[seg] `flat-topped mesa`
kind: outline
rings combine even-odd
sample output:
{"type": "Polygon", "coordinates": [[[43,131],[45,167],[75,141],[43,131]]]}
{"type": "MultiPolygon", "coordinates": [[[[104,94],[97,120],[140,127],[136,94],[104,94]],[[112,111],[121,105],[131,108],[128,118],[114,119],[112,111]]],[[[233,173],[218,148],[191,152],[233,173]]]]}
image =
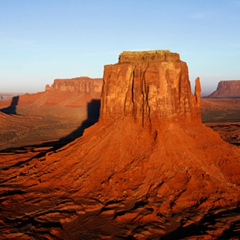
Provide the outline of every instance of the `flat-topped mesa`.
{"type": "Polygon", "coordinates": [[[125,51],[119,55],[119,63],[123,63],[146,62],[161,62],[172,61],[172,62],[176,61],[180,61],[180,57],[179,54],[175,53],[172,53],[168,50],[158,50],[154,51],[149,51],[133,52],[125,51]]]}
{"type": "Polygon", "coordinates": [[[45,88],[46,91],[56,90],[62,92],[69,92],[88,93],[99,93],[100,95],[102,88],[102,79],[98,78],[93,79],[88,77],[77,77],[79,78],[65,79],[55,79],[54,82],[51,87],[48,84],[45,88]]]}
{"type": "Polygon", "coordinates": [[[179,54],[173,53],[169,51],[149,51],[145,52],[123,52],[119,58],[119,63],[105,66],[104,74],[101,110],[101,120],[108,119],[116,119],[131,116],[135,122],[139,122],[143,125],[158,123],[161,120],[169,119],[174,120],[201,120],[200,107],[200,96],[201,90],[199,78],[197,79],[196,94],[192,94],[189,80],[187,64],[179,59],[179,54]]]}
{"type": "Polygon", "coordinates": [[[207,97],[218,98],[240,98],[240,80],[224,80],[226,81],[221,81],[218,83],[217,90],[215,91],[207,97]]]}

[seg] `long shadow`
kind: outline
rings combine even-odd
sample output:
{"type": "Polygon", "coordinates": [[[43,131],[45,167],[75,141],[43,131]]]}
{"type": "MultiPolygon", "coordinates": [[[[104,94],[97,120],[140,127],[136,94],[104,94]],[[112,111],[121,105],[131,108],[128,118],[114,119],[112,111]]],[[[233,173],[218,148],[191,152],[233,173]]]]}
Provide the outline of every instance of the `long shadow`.
{"type": "Polygon", "coordinates": [[[194,223],[194,222],[186,227],[180,227],[173,231],[162,237],[161,236],[161,240],[183,239],[188,238],[194,235],[194,239],[196,239],[195,236],[200,238],[197,239],[204,239],[200,237],[204,237],[204,235],[210,231],[218,231],[220,227],[219,228],[219,223],[222,223],[222,227],[225,220],[227,224],[229,218],[233,219],[231,223],[230,228],[221,229],[222,231],[222,235],[215,239],[223,240],[232,239],[239,239],[240,225],[240,221],[234,216],[239,216],[240,212],[240,208],[239,206],[234,209],[227,209],[223,212],[222,212],[215,214],[211,213],[203,218],[200,222],[196,223],[194,223]]]}
{"type": "Polygon", "coordinates": [[[87,108],[87,119],[74,131],[68,135],[56,141],[46,142],[45,142],[41,144],[30,145],[21,147],[4,149],[5,150],[0,150],[0,153],[22,153],[32,151],[36,151],[40,152],[39,156],[38,157],[44,156],[46,152],[51,151],[55,151],[60,148],[76,139],[77,138],[82,136],[84,132],[85,129],[88,128],[97,122],[98,122],[100,113],[100,100],[96,99],[94,99],[88,103],[87,108]]]}
{"type": "Polygon", "coordinates": [[[13,96],[10,106],[6,108],[0,109],[0,112],[2,112],[6,114],[12,115],[16,115],[17,113],[17,107],[19,100],[19,96],[15,96],[14,98],[13,96]]]}
{"type": "Polygon", "coordinates": [[[98,122],[100,114],[100,107],[101,101],[96,99],[94,99],[90,102],[88,103],[87,110],[87,119],[83,122],[81,126],[71,133],[63,138],[62,138],[58,141],[66,143],[64,145],[70,142],[83,135],[85,129],[88,128],[97,122],[98,122]]]}

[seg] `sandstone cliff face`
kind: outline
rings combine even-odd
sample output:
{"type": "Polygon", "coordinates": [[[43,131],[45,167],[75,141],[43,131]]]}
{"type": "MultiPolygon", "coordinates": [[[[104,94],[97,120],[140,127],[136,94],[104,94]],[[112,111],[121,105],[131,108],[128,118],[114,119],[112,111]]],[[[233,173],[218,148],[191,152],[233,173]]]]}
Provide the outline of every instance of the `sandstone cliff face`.
{"type": "Polygon", "coordinates": [[[17,155],[2,155],[0,159],[2,164],[1,173],[0,199],[1,203],[0,222],[1,237],[33,239],[39,236],[49,239],[169,239],[185,238],[216,239],[229,233],[235,234],[238,230],[240,189],[240,150],[223,141],[217,134],[200,122],[200,84],[198,78],[196,82],[196,95],[191,95],[186,63],[180,61],[179,56],[168,51],[155,52],[130,52],[120,55],[119,64],[105,67],[100,122],[85,131],[84,136],[72,142],[56,152],[49,152],[44,156],[35,152],[17,155]],[[229,215],[235,213],[234,217],[229,215]]]}
{"type": "Polygon", "coordinates": [[[168,119],[175,119],[184,118],[185,120],[196,119],[200,120],[200,88],[199,79],[197,82],[196,95],[191,95],[187,64],[181,61],[178,54],[167,51],[150,51],[148,52],[124,52],[120,55],[118,64],[105,66],[104,77],[104,84],[101,115],[102,119],[108,118],[116,119],[120,117],[129,115],[136,121],[140,121],[143,125],[156,123],[161,120],[168,119]]]}
{"type": "Polygon", "coordinates": [[[208,96],[208,97],[219,98],[229,98],[236,97],[240,98],[240,80],[233,80],[231,81],[220,81],[218,84],[217,90],[208,96]]]}

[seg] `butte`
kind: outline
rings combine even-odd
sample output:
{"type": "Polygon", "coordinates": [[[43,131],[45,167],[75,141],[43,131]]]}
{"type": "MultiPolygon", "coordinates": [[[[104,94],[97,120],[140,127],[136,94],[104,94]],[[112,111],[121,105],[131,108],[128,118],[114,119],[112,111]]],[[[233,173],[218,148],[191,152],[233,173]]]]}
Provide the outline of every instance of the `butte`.
{"type": "Polygon", "coordinates": [[[148,51],[146,52],[124,52],[120,55],[118,64],[105,66],[104,73],[100,117],[99,122],[85,131],[84,135],[55,152],[49,152],[46,156],[10,155],[1,155],[1,190],[0,239],[185,239],[214,239],[231,234],[239,234],[240,160],[240,149],[225,142],[216,133],[201,122],[200,103],[201,88],[199,79],[196,80],[196,90],[194,96],[191,92],[187,64],[180,60],[179,54],[168,51],[148,51]]]}

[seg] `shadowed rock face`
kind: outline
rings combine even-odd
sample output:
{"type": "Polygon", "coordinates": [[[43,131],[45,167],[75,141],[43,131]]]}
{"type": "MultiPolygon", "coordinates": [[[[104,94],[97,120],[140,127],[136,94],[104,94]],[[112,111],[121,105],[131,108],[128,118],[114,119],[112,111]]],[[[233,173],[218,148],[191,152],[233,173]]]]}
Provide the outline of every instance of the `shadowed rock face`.
{"type": "Polygon", "coordinates": [[[222,98],[231,98],[236,97],[240,98],[240,80],[233,80],[229,81],[220,81],[218,84],[217,90],[215,91],[207,97],[222,98]]]}
{"type": "Polygon", "coordinates": [[[44,156],[33,152],[17,155],[1,155],[1,185],[0,237],[8,238],[34,239],[39,236],[49,239],[167,239],[188,238],[214,239],[239,233],[240,163],[240,149],[222,141],[219,135],[201,123],[200,112],[200,84],[198,78],[196,82],[196,95],[191,95],[186,62],[179,61],[179,55],[164,51],[152,52],[125,52],[120,55],[118,64],[105,66],[100,121],[92,127],[86,130],[83,137],[77,139],[56,152],[49,152],[44,156]]]}

